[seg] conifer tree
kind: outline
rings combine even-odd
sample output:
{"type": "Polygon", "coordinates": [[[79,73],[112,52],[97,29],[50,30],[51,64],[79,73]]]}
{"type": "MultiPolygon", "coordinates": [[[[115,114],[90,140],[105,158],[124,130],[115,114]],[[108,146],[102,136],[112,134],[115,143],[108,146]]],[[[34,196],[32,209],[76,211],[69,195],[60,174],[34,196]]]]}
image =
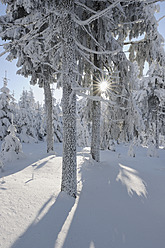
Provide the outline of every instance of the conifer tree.
{"type": "Polygon", "coordinates": [[[19,111],[17,117],[17,123],[18,135],[21,141],[26,143],[37,142],[37,135],[35,119],[36,112],[35,111],[35,102],[32,90],[31,89],[29,93],[27,90],[23,90],[22,94],[19,101],[19,111]]]}
{"type": "Polygon", "coordinates": [[[5,137],[3,142],[1,146],[1,156],[3,161],[5,162],[10,161],[14,161],[12,160],[18,159],[22,157],[23,157],[23,155],[22,146],[20,141],[16,135],[16,129],[14,125],[12,124],[11,124],[8,129],[9,134],[5,137]]]}
{"type": "Polygon", "coordinates": [[[13,97],[10,93],[10,91],[8,87],[7,86],[8,82],[6,74],[5,77],[3,79],[3,86],[0,90],[1,91],[0,98],[0,139],[3,140],[3,139],[8,133],[7,128],[11,125],[12,113],[12,108],[10,106],[10,102],[13,98],[13,97]]]}
{"type": "MultiPolygon", "coordinates": [[[[78,76],[82,77],[81,73],[83,69],[78,74],[77,69],[78,65],[83,61],[83,65],[79,65],[84,69],[84,65],[90,64],[95,71],[94,80],[98,77],[98,71],[103,72],[104,66],[108,68],[112,61],[117,64],[115,66],[124,71],[119,61],[115,61],[122,49],[123,43],[125,38],[129,33],[130,39],[134,38],[147,31],[147,26],[149,22],[148,16],[145,18],[146,13],[145,8],[152,0],[140,1],[116,1],[112,2],[103,0],[97,1],[76,1],[72,0],[56,1],[35,1],[31,0],[27,1],[21,1],[17,0],[13,1],[6,0],[2,2],[8,3],[8,12],[6,16],[0,18],[1,32],[1,36],[4,40],[8,39],[12,41],[5,45],[6,51],[10,51],[7,59],[11,60],[18,57],[18,66],[22,66],[21,73],[28,76],[34,68],[34,75],[32,75],[33,80],[41,79],[44,74],[43,67],[38,67],[39,62],[44,65],[45,64],[51,67],[60,78],[63,91],[62,107],[63,109],[63,143],[64,147],[63,160],[62,185],[61,189],[71,195],[76,197],[76,91],[79,91],[79,81],[78,76]],[[97,63],[101,60],[103,64],[97,63]],[[83,39],[81,38],[85,34],[83,39]]],[[[93,157],[99,161],[99,137],[96,143],[92,142],[94,148],[93,157]]],[[[97,118],[95,118],[99,129],[100,104],[98,101],[98,96],[94,96],[93,100],[98,103],[97,113],[97,118]]]]}

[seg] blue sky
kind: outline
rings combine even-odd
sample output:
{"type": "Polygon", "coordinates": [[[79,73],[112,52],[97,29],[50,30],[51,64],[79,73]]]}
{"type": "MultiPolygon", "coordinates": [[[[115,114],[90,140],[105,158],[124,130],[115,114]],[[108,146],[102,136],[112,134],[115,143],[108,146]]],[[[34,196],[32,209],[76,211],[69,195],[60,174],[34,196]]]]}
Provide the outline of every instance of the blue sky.
{"type": "MultiPolygon", "coordinates": [[[[2,55],[4,56],[0,57],[0,87],[2,87],[3,83],[3,78],[5,75],[5,71],[7,71],[7,76],[9,79],[8,83],[8,87],[12,93],[14,91],[15,98],[18,100],[24,88],[25,89],[29,90],[30,86],[33,89],[34,95],[37,101],[43,102],[44,97],[43,94],[43,90],[41,89],[37,86],[31,86],[29,82],[30,81],[29,79],[19,75],[16,75],[16,71],[19,69],[16,66],[16,61],[11,62],[5,61],[6,55],[2,55]]],[[[158,29],[164,38],[165,40],[165,18],[163,18],[159,23],[158,29]]],[[[156,14],[156,18],[158,19],[163,16],[165,15],[165,2],[161,2],[163,3],[160,3],[160,12],[156,14]]],[[[2,5],[0,2],[0,15],[6,14],[5,13],[5,5],[2,5]]],[[[56,97],[58,101],[59,100],[61,96],[61,91],[57,90],[55,90],[55,99],[56,97]]],[[[0,47],[0,53],[3,51],[1,45],[0,47]]],[[[0,39],[0,44],[2,44],[2,42],[0,39]]]]}

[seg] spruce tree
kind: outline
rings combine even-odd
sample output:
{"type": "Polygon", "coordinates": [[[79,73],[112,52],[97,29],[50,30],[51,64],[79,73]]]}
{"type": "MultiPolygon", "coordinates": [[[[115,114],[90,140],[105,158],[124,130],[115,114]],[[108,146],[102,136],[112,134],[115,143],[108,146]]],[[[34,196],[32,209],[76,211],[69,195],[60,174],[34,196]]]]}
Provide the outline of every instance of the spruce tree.
{"type": "Polygon", "coordinates": [[[11,161],[15,160],[20,158],[24,156],[23,155],[22,146],[20,141],[16,135],[16,131],[17,131],[14,125],[12,124],[11,124],[8,129],[9,134],[5,137],[3,142],[1,146],[1,157],[4,162],[11,161]]]}
{"type": "Polygon", "coordinates": [[[10,91],[8,87],[7,88],[8,80],[6,74],[5,77],[3,79],[3,86],[0,90],[1,91],[0,98],[0,139],[3,140],[3,139],[8,133],[7,128],[11,125],[12,115],[12,107],[10,107],[10,102],[13,98],[13,97],[10,93],[10,91]]]}

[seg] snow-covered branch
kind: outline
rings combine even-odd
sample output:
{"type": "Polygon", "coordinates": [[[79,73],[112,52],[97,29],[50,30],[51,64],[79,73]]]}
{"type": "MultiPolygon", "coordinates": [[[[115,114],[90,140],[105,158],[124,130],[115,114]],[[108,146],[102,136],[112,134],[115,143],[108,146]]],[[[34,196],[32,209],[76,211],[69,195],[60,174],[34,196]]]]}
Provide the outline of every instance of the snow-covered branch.
{"type": "Polygon", "coordinates": [[[82,92],[80,92],[81,88],[80,86],[80,88],[78,87],[72,89],[76,92],[77,95],[84,97],[93,101],[98,101],[108,103],[112,105],[116,105],[114,104],[116,103],[108,99],[104,99],[104,98],[100,96],[96,96],[88,95],[82,92]]]}
{"type": "Polygon", "coordinates": [[[88,7],[84,4],[77,1],[74,3],[86,10],[92,13],[96,14],[97,12],[88,7]]]}
{"type": "Polygon", "coordinates": [[[82,21],[81,19],[81,21],[76,18],[74,18],[75,22],[80,25],[88,25],[92,22],[101,17],[105,15],[111,10],[115,7],[120,3],[120,0],[118,0],[116,1],[110,5],[110,6],[105,9],[101,11],[99,11],[95,14],[91,16],[91,17],[86,20],[82,21]]]}
{"type": "Polygon", "coordinates": [[[98,51],[88,48],[84,46],[79,42],[76,40],[75,41],[76,45],[82,50],[86,50],[85,51],[93,54],[102,55],[110,55],[115,54],[121,51],[121,49],[119,49],[111,51],[106,50],[104,51],[98,51]]]}
{"type": "Polygon", "coordinates": [[[96,66],[94,64],[91,60],[90,62],[90,58],[89,60],[87,56],[89,55],[87,55],[81,50],[77,48],[78,53],[93,67],[93,69],[100,71],[101,73],[105,72],[103,70],[96,66]]]}

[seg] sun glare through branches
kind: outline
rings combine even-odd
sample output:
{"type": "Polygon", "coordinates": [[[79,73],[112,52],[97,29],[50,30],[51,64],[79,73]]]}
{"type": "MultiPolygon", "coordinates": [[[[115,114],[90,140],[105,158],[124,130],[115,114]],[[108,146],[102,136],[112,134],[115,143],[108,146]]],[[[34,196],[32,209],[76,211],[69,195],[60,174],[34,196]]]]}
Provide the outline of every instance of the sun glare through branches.
{"type": "Polygon", "coordinates": [[[101,92],[105,92],[107,90],[108,86],[108,82],[105,80],[103,81],[101,81],[99,85],[100,89],[101,92]]]}
{"type": "Polygon", "coordinates": [[[113,85],[114,83],[109,75],[107,75],[103,74],[105,75],[100,75],[95,82],[96,89],[95,90],[99,93],[105,95],[106,95],[112,91],[113,91],[113,87],[114,87],[113,85]]]}

